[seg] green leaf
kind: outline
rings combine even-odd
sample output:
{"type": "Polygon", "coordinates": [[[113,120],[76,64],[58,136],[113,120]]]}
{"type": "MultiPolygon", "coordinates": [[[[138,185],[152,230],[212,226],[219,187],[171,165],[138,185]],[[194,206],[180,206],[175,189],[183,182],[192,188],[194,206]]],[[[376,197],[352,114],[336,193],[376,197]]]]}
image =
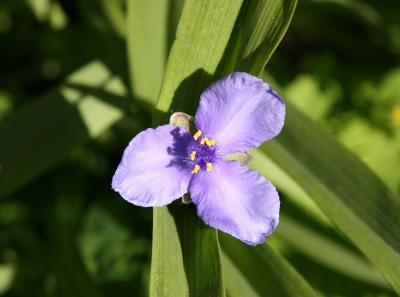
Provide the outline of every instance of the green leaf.
{"type": "Polygon", "coordinates": [[[244,296],[249,297],[261,297],[251,285],[245,277],[228,256],[221,249],[221,258],[223,271],[224,281],[226,292],[228,297],[240,297],[244,296]]]}
{"type": "Polygon", "coordinates": [[[88,65],[70,76],[63,85],[43,98],[33,102],[2,123],[0,127],[0,197],[7,195],[43,172],[64,158],[74,148],[89,139],[97,137],[124,116],[118,104],[125,104],[124,97],[126,92],[121,80],[110,73],[101,63],[96,62],[88,65]]]}
{"type": "MultiPolygon", "coordinates": [[[[217,71],[216,66],[222,55],[210,55],[212,51],[222,54],[225,40],[218,35],[228,36],[228,27],[213,25],[224,21],[223,17],[210,21],[207,17],[215,17],[217,8],[207,11],[207,7],[198,4],[189,2],[193,10],[192,14],[186,21],[185,8],[178,31],[178,37],[173,46],[167,69],[166,78],[173,77],[169,80],[165,79],[157,107],[162,112],[174,111],[178,110],[193,114],[200,93],[212,78],[213,74],[217,71]],[[200,15],[202,11],[206,12],[204,16],[200,15]],[[204,22],[208,27],[201,27],[204,22]]],[[[241,15],[229,42],[229,47],[225,51],[224,60],[219,65],[218,73],[223,73],[238,69],[253,72],[260,72],[285,32],[295,8],[296,1],[277,2],[273,1],[262,1],[259,5],[248,3],[242,8],[241,15]]],[[[150,290],[156,296],[167,296],[186,295],[185,279],[180,262],[187,264],[199,266],[192,258],[185,259],[186,249],[182,246],[182,242],[191,241],[190,237],[177,239],[181,225],[173,225],[179,220],[171,218],[172,208],[169,206],[169,214],[167,208],[154,209],[154,218],[152,274],[152,288],[166,288],[163,292],[150,290]],[[170,282],[170,276],[172,272],[180,272],[179,283],[181,288],[174,282],[170,282]],[[179,252],[183,247],[183,257],[179,252]],[[176,252],[171,256],[171,250],[176,252]]],[[[258,286],[258,290],[265,293],[270,288],[278,288],[288,296],[314,296],[312,289],[296,272],[291,266],[265,246],[260,254],[264,257],[270,257],[277,261],[277,269],[270,271],[273,275],[267,287],[263,279],[257,279],[254,284],[258,286]],[[295,280],[289,285],[285,284],[282,277],[287,273],[295,280]],[[279,286],[275,281],[280,279],[279,286]]],[[[208,254],[210,244],[206,244],[203,250],[190,250],[191,255],[201,258],[208,254]]],[[[182,226],[198,224],[198,220],[194,216],[192,221],[187,223],[182,226]]],[[[251,249],[244,248],[243,253],[250,253],[251,249]]],[[[193,227],[194,234],[198,234],[198,229],[193,227]]],[[[191,214],[187,211],[183,214],[187,216],[191,214]]],[[[201,268],[197,268],[197,273],[201,273],[201,268]]],[[[196,275],[186,273],[186,277],[196,275]]],[[[160,122],[163,118],[159,117],[156,122],[160,122]]],[[[192,280],[188,278],[189,287],[192,280]]],[[[265,265],[259,269],[266,269],[265,265]]],[[[238,276],[234,272],[231,276],[238,276]]],[[[212,3],[217,6],[222,4],[212,3]]],[[[214,296],[212,293],[206,296],[214,296]]]]}
{"type": "MultiPolygon", "coordinates": [[[[204,225],[197,216],[192,206],[173,205],[154,209],[152,262],[150,288],[150,296],[158,297],[171,296],[224,296],[220,259],[216,231],[204,225]]],[[[207,86],[216,70],[226,47],[241,5],[241,1],[214,1],[210,0],[204,1],[189,0],[185,2],[175,41],[172,47],[160,96],[157,106],[158,110],[162,113],[177,109],[186,113],[193,114],[200,92],[207,86]]],[[[155,123],[165,122],[166,118],[164,114],[157,117],[155,123]]]]}
{"type": "MultiPolygon", "coordinates": [[[[295,296],[302,297],[306,296],[311,297],[317,295],[311,287],[285,259],[278,254],[267,244],[262,245],[255,247],[249,247],[240,242],[236,239],[221,233],[219,237],[224,251],[240,272],[242,276],[259,296],[271,296],[272,291],[274,296],[295,296]]],[[[228,289],[228,292],[234,296],[241,296],[235,295],[235,291],[228,289]]]]}
{"type": "Polygon", "coordinates": [[[136,98],[145,103],[152,106],[156,103],[161,85],[163,77],[167,53],[167,33],[168,1],[150,0],[143,1],[141,0],[128,0],[127,34],[128,44],[128,56],[131,86],[136,98]]]}
{"type": "Polygon", "coordinates": [[[125,38],[126,34],[126,27],[125,22],[126,24],[125,13],[123,7],[124,2],[120,1],[113,1],[101,0],[100,4],[101,4],[104,13],[111,25],[115,33],[121,38],[125,38]]]}
{"type": "MultiPolygon", "coordinates": [[[[275,234],[278,239],[283,239],[288,249],[294,250],[319,263],[331,269],[355,279],[384,288],[388,287],[387,283],[382,277],[365,259],[339,242],[309,228],[281,213],[279,226],[275,234]],[[317,245],[318,249],[314,249],[317,245]]],[[[269,156],[258,149],[254,149],[250,152],[254,160],[248,165],[253,169],[259,172],[273,182],[280,192],[285,194],[286,201],[286,205],[289,203],[301,209],[318,224],[322,225],[324,229],[332,229],[332,224],[315,203],[310,196],[288,173],[284,168],[279,166],[273,162],[269,156]]]]}
{"type": "Polygon", "coordinates": [[[224,74],[239,70],[258,75],[262,72],[269,59],[282,39],[290,23],[297,4],[297,0],[264,0],[262,1],[248,1],[244,4],[237,23],[236,22],[235,30],[225,55],[219,71],[224,74]]]}
{"type": "Polygon", "coordinates": [[[173,204],[167,207],[158,208],[154,208],[153,227],[152,264],[151,269],[150,296],[224,296],[222,280],[221,265],[219,257],[219,247],[216,237],[216,231],[206,226],[196,215],[193,205],[186,206],[173,204]]]}
{"type": "MultiPolygon", "coordinates": [[[[276,235],[286,241],[288,246],[324,265],[332,269],[356,279],[372,284],[386,288],[387,284],[377,272],[370,267],[369,263],[352,251],[335,241],[321,234],[311,230],[297,221],[296,222],[287,216],[281,214],[279,226],[276,232],[276,235]],[[318,252],[314,249],[318,245],[318,252]]],[[[286,194],[285,198],[288,198],[288,202],[296,205],[313,218],[317,222],[321,224],[326,228],[332,228],[331,222],[327,218],[321,211],[309,195],[284,171],[282,167],[277,166],[268,156],[258,149],[254,149],[251,153],[253,160],[249,165],[253,169],[268,177],[279,190],[286,194]]]]}
{"type": "Polygon", "coordinates": [[[253,149],[250,151],[253,161],[249,163],[249,167],[254,170],[255,170],[272,181],[275,186],[283,193],[287,196],[288,200],[313,218],[313,219],[321,224],[331,226],[331,222],[329,220],[319,208],[312,199],[296,181],[284,170],[286,169],[279,166],[271,160],[270,156],[258,149],[253,149]]]}
{"type": "Polygon", "coordinates": [[[320,232],[315,231],[307,227],[298,221],[294,220],[287,216],[281,214],[279,227],[277,230],[276,235],[285,241],[291,249],[295,249],[306,256],[329,268],[358,280],[388,289],[388,285],[379,273],[371,267],[370,263],[345,246],[324,235],[320,232]],[[316,246],[319,249],[316,251],[316,246]]]}
{"type": "Polygon", "coordinates": [[[180,22],[177,31],[177,37],[172,47],[167,66],[165,78],[157,105],[157,109],[162,112],[168,112],[177,108],[181,111],[185,112],[189,114],[193,114],[201,91],[210,83],[223,55],[241,6],[241,1],[226,0],[222,1],[196,1],[190,0],[185,2],[180,22]]]}
{"type": "Polygon", "coordinates": [[[283,133],[275,140],[269,142],[260,149],[289,174],[307,193],[316,203],[325,214],[366,256],[383,275],[398,293],[400,292],[400,202],[370,170],[357,158],[333,138],[328,135],[289,104],[287,104],[287,117],[283,133]]]}

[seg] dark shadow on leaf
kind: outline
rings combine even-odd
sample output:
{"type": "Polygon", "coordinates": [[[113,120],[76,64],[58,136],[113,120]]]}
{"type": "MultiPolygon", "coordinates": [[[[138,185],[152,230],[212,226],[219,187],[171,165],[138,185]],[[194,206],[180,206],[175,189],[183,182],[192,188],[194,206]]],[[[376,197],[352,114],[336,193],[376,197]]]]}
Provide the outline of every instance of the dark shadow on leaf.
{"type": "Polygon", "coordinates": [[[172,100],[170,111],[175,112],[181,111],[194,116],[199,102],[201,93],[203,92],[212,81],[212,76],[203,69],[198,69],[185,79],[182,82],[177,89],[172,100]]]}

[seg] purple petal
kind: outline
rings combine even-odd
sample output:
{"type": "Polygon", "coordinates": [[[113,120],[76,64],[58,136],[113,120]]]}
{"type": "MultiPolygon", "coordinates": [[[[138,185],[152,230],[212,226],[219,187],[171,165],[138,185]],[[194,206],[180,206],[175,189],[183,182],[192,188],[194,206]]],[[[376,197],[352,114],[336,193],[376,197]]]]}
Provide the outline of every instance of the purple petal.
{"type": "Polygon", "coordinates": [[[112,180],[112,187],[115,191],[119,192],[124,199],[133,204],[140,206],[160,206],[168,204],[182,196],[187,192],[189,183],[191,178],[191,168],[186,165],[185,161],[187,157],[187,146],[192,137],[185,129],[169,125],[160,126],[155,129],[150,128],[143,131],[133,138],[125,150],[121,161],[112,180]]]}
{"type": "Polygon", "coordinates": [[[260,79],[249,74],[240,72],[235,72],[216,82],[210,86],[202,93],[200,103],[195,117],[195,121],[197,129],[202,131],[204,136],[216,140],[221,154],[229,154],[239,152],[244,152],[253,147],[259,146],[264,142],[276,136],[281,130],[284,124],[285,112],[285,106],[283,101],[271,87],[271,86],[260,79]]]}
{"type": "Polygon", "coordinates": [[[189,187],[189,191],[193,202],[196,206],[198,214],[206,224],[229,234],[250,245],[255,245],[264,242],[265,238],[273,232],[279,221],[279,209],[280,205],[278,193],[273,185],[267,180],[256,172],[251,170],[235,161],[221,160],[214,164],[210,172],[201,171],[194,176],[189,187]]]}

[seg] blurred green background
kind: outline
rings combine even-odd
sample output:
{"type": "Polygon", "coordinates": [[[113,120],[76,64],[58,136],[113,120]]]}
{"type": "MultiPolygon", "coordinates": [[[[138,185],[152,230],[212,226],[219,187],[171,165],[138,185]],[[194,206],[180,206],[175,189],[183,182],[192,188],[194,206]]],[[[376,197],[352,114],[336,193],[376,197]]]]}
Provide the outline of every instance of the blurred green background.
{"type": "MultiPolygon", "coordinates": [[[[127,203],[110,189],[111,178],[127,143],[138,131],[151,125],[151,116],[145,106],[133,104],[135,97],[129,89],[130,81],[127,59],[126,24],[126,1],[30,0],[1,0],[0,5],[0,127],[18,112],[62,83],[67,76],[94,60],[99,61],[120,78],[113,88],[125,95],[121,103],[129,115],[104,133],[99,130],[87,131],[97,137],[71,149],[69,154],[41,175],[0,200],[0,296],[147,296],[151,249],[152,209],[137,208],[127,203]]],[[[280,94],[334,135],[348,148],[360,157],[396,194],[400,193],[400,1],[304,0],[299,3],[289,30],[268,65],[263,78],[279,90],[280,94]]],[[[387,284],[350,242],[333,228],[324,215],[300,192],[293,191],[292,195],[282,195],[282,218],[279,228],[269,241],[323,296],[395,296],[387,284]]],[[[60,138],[74,128],[67,122],[60,138]]],[[[31,151],[21,143],[19,150],[31,151]]],[[[55,143],[44,143],[44,148],[55,143]]]]}

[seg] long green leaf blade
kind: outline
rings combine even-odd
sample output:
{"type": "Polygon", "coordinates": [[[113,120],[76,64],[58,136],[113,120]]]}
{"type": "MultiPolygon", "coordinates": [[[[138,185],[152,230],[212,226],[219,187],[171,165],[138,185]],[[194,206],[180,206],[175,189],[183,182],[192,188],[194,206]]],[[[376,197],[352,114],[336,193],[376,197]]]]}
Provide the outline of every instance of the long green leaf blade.
{"type": "MultiPolygon", "coordinates": [[[[361,256],[329,238],[309,229],[298,222],[295,222],[287,216],[281,215],[280,223],[276,235],[284,239],[290,247],[326,266],[356,279],[379,286],[386,288],[388,285],[381,275],[374,270],[370,266],[361,256]],[[318,252],[315,252],[315,246],[318,246],[318,252]]],[[[286,194],[286,198],[290,199],[290,203],[302,209],[317,222],[323,225],[327,228],[332,227],[331,223],[321,211],[312,199],[282,168],[278,166],[264,153],[261,150],[255,149],[251,152],[253,160],[249,165],[253,169],[268,177],[282,192],[286,194]]]]}
{"type": "Polygon", "coordinates": [[[278,254],[267,244],[262,245],[250,248],[231,237],[223,234],[220,239],[224,251],[241,272],[247,281],[260,296],[277,296],[288,297],[296,296],[300,297],[309,296],[307,297],[317,296],[312,288],[283,257],[278,254]]]}
{"type": "Polygon", "coordinates": [[[199,95],[212,79],[224,53],[242,2],[229,0],[219,1],[191,1],[185,2],[180,23],[177,30],[177,37],[172,47],[167,66],[165,78],[161,91],[157,107],[160,112],[167,112],[173,110],[177,107],[182,111],[192,114],[197,104],[199,95]]]}
{"type": "MultiPolygon", "coordinates": [[[[216,231],[205,226],[196,215],[194,208],[185,208],[173,205],[154,209],[152,262],[150,286],[150,296],[158,297],[171,296],[224,296],[220,259],[216,231]]],[[[185,1],[180,22],[178,26],[176,39],[172,47],[161,92],[157,106],[159,112],[164,113],[174,110],[184,111],[192,114],[197,103],[200,93],[211,80],[222,57],[241,6],[241,1],[214,1],[210,0],[204,1],[185,1]]],[[[163,114],[155,119],[155,123],[163,123],[167,118],[163,114]]]]}
{"type": "Polygon", "coordinates": [[[216,231],[211,229],[199,220],[194,210],[193,206],[185,207],[182,205],[172,205],[168,207],[159,208],[154,210],[153,227],[153,242],[150,293],[151,296],[224,296],[218,241],[216,239],[216,231]]]}
{"type": "Polygon", "coordinates": [[[226,292],[228,297],[240,297],[244,296],[249,297],[261,297],[251,285],[241,272],[235,265],[229,257],[225,254],[223,250],[221,252],[222,268],[223,266],[224,283],[226,288],[226,292]]]}
{"type": "Polygon", "coordinates": [[[337,242],[305,226],[299,222],[292,219],[287,216],[281,215],[280,222],[276,235],[282,238],[294,249],[312,259],[332,269],[364,282],[385,288],[388,288],[387,284],[380,274],[375,271],[366,260],[348,248],[337,242]],[[318,252],[314,249],[318,246],[318,252]]]}
{"type": "Polygon", "coordinates": [[[324,213],[367,257],[383,275],[398,293],[400,292],[400,202],[367,167],[333,138],[328,135],[303,115],[288,104],[287,109],[287,118],[284,131],[277,139],[266,144],[260,149],[265,153],[294,178],[314,200],[324,213]]]}
{"type": "Polygon", "coordinates": [[[261,1],[247,1],[244,5],[235,28],[235,32],[224,57],[224,63],[221,63],[220,72],[224,74],[240,70],[257,75],[261,73],[269,59],[282,39],[290,23],[297,4],[297,0],[265,0],[261,1]]]}
{"type": "Polygon", "coordinates": [[[136,98],[152,107],[156,103],[158,96],[164,73],[165,64],[167,56],[167,27],[166,27],[168,16],[168,1],[150,0],[143,1],[141,0],[127,0],[128,10],[127,23],[128,29],[127,44],[131,86],[136,98]]]}

